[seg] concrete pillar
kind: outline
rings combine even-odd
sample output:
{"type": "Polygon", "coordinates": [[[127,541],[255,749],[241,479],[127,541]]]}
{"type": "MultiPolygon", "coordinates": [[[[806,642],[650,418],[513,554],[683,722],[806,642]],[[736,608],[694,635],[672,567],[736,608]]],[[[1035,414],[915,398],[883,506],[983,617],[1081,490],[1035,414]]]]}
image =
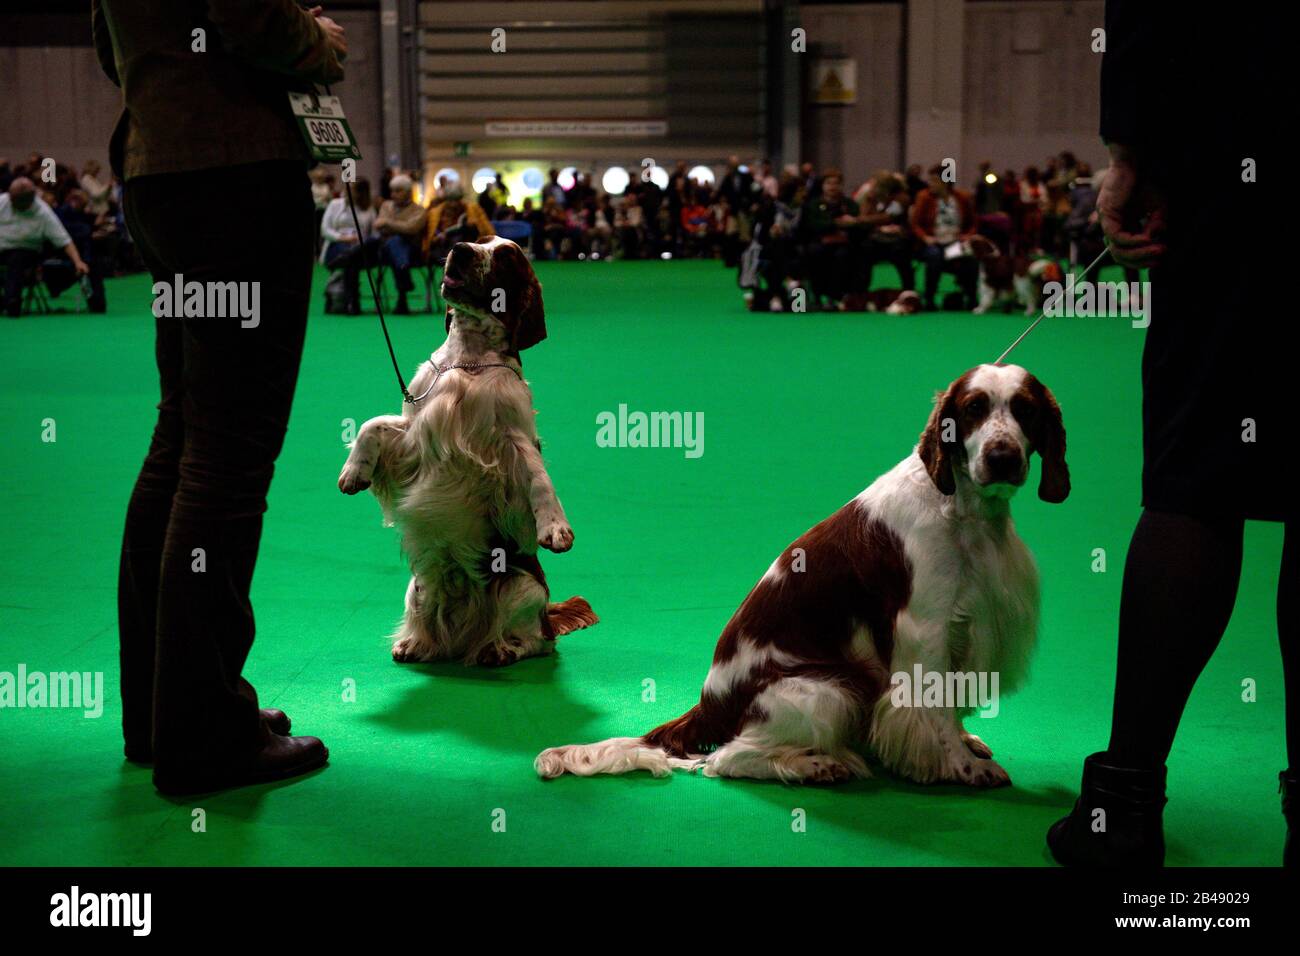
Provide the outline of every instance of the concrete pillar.
{"type": "Polygon", "coordinates": [[[908,0],[906,14],[906,70],[904,120],[904,164],[921,163],[925,169],[947,157],[957,160],[958,182],[966,180],[961,154],[964,62],[963,57],[965,21],[963,0],[908,0]]]}
{"type": "Polygon", "coordinates": [[[402,126],[403,122],[401,40],[398,5],[397,0],[381,0],[379,37],[380,41],[382,136],[383,150],[382,165],[386,166],[396,160],[400,162],[402,158],[402,126]]]}

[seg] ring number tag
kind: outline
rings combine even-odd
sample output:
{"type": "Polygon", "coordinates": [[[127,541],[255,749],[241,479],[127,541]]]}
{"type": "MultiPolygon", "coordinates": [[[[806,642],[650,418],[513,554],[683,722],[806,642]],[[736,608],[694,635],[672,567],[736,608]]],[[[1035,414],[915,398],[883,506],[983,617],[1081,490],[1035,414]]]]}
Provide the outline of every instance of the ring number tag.
{"type": "Polygon", "coordinates": [[[289,97],[291,108],[307,146],[314,160],[326,163],[337,163],[346,158],[360,159],[361,155],[352,132],[345,117],[339,98],[331,95],[319,96],[313,94],[290,92],[289,97]]]}

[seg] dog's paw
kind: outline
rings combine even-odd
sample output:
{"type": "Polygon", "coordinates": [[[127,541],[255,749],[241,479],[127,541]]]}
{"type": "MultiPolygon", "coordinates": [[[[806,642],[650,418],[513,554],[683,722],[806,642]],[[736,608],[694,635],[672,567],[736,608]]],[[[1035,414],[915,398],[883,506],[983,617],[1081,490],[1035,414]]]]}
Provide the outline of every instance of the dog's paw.
{"type": "Polygon", "coordinates": [[[566,552],[573,546],[574,534],[570,526],[562,519],[558,519],[539,524],[538,535],[538,543],[540,547],[558,553],[566,552]]]}
{"type": "Polygon", "coordinates": [[[956,766],[954,782],[956,782],[979,788],[993,788],[1012,785],[1008,772],[992,759],[977,758],[961,762],[956,766]]]}
{"type": "Polygon", "coordinates": [[[543,779],[553,779],[563,775],[566,769],[563,753],[567,748],[550,748],[540,753],[534,763],[535,772],[543,779]]]}
{"type": "Polygon", "coordinates": [[[354,495],[369,488],[371,484],[369,468],[363,465],[349,460],[341,471],[338,481],[338,486],[341,492],[348,495],[354,495]]]}
{"type": "Polygon", "coordinates": [[[986,759],[992,757],[993,753],[991,749],[979,736],[964,731],[961,735],[962,741],[970,752],[977,757],[986,759]]]}
{"type": "Polygon", "coordinates": [[[549,655],[555,648],[555,640],[527,637],[507,636],[481,650],[474,662],[480,666],[495,668],[508,666],[526,658],[549,655]]]}
{"type": "Polygon", "coordinates": [[[392,658],[395,663],[413,663],[432,660],[428,645],[409,636],[395,641],[392,647],[392,658]]]}
{"type": "Polygon", "coordinates": [[[801,782],[812,784],[831,784],[840,783],[853,779],[854,773],[847,765],[833,757],[822,754],[808,756],[803,762],[801,768],[805,772],[801,782]]]}
{"type": "Polygon", "coordinates": [[[476,662],[479,666],[490,667],[503,667],[514,663],[524,656],[524,649],[522,643],[508,638],[485,647],[477,656],[476,662]]]}

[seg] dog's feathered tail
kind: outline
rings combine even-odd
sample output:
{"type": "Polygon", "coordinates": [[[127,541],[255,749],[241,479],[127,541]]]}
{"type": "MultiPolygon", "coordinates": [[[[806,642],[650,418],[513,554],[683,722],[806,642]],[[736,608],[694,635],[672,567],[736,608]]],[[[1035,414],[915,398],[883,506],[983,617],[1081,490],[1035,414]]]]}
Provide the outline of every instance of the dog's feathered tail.
{"type": "Polygon", "coordinates": [[[558,637],[598,623],[599,619],[587,601],[579,596],[574,596],[564,601],[549,604],[545,614],[554,636],[558,637]]]}
{"type": "Polygon", "coordinates": [[[637,770],[646,770],[659,777],[668,775],[673,769],[696,770],[704,765],[707,756],[699,750],[712,745],[709,739],[714,735],[711,721],[704,713],[701,705],[697,705],[683,715],[656,728],[642,737],[613,738],[592,744],[556,747],[545,750],[535,760],[535,770],[542,778],[553,778],[568,773],[583,776],[599,774],[622,774],[637,770]]]}

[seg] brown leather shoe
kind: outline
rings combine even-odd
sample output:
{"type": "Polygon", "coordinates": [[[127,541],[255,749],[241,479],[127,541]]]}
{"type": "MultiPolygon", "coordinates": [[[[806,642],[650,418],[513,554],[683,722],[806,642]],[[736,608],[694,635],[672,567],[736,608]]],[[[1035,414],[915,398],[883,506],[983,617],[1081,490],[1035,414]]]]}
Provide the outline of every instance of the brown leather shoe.
{"type": "MultiPolygon", "coordinates": [[[[271,733],[283,736],[290,736],[291,720],[282,710],[270,708],[262,708],[259,713],[265,725],[271,733]]],[[[145,765],[151,764],[153,760],[150,748],[137,749],[127,745],[124,749],[125,758],[130,762],[145,765]]]]}
{"type": "Polygon", "coordinates": [[[271,734],[265,744],[244,764],[210,769],[201,773],[188,772],[175,776],[155,770],[153,777],[155,787],[160,793],[175,796],[203,793],[288,779],[305,774],[324,766],[328,762],[329,751],[320,739],[308,736],[288,737],[271,734]]]}
{"type": "Polygon", "coordinates": [[[270,708],[261,708],[260,713],[262,718],[268,729],[273,733],[282,736],[290,736],[291,724],[290,718],[281,710],[270,708]]]}

